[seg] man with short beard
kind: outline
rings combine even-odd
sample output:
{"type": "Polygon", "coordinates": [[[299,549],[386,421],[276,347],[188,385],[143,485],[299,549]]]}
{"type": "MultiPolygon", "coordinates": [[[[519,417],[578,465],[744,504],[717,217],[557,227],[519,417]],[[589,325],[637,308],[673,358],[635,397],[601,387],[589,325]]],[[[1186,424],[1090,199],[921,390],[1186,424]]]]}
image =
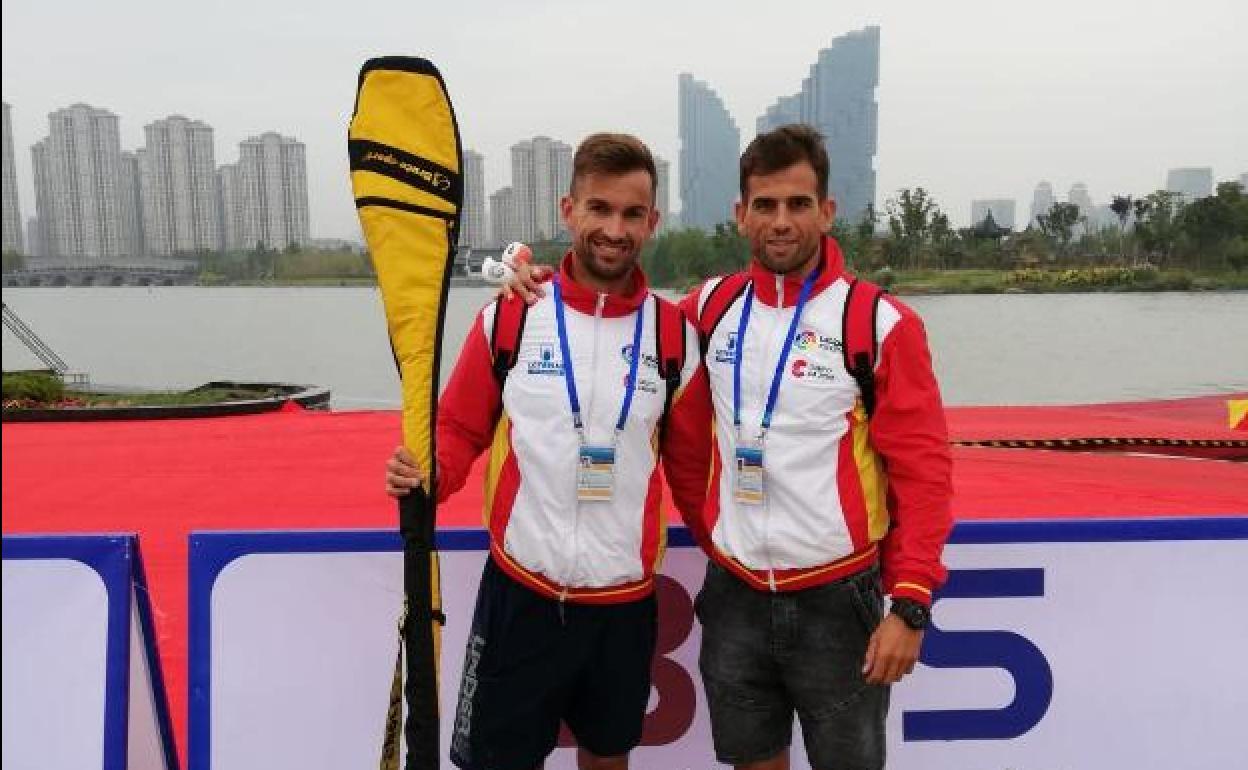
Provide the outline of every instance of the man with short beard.
{"type": "MultiPolygon", "coordinates": [[[[749,242],[754,259],[745,272],[709,280],[680,303],[700,333],[716,417],[713,475],[700,539],[712,561],[694,607],[702,624],[701,668],[717,758],[742,770],[787,770],[794,713],[800,722],[809,761],[814,769],[884,767],[889,686],[914,669],[934,591],[946,578],[940,555],[951,528],[951,459],[943,410],[921,319],[893,297],[881,296],[870,318],[876,353],[867,396],[845,360],[852,276],[847,271],[837,242],[826,234],[834,221],[835,203],[828,195],[829,162],[821,136],[809,126],[789,125],[755,137],[741,157],[741,199],[735,210],[738,229],[749,242]],[[883,614],[883,592],[891,594],[891,613],[883,614]]],[[[529,298],[541,294],[540,274],[522,270],[509,288],[529,298]]]]}
{"type": "MultiPolygon", "coordinates": [[[[575,153],[570,193],[561,200],[561,215],[573,240],[549,296],[528,308],[516,325],[521,299],[501,300],[485,308],[472,328],[439,404],[436,447],[439,501],[461,488],[475,458],[490,448],[484,517],[491,548],[479,589],[452,736],[451,759],[464,770],[526,770],[539,767],[556,745],[561,720],[578,739],[578,766],[587,770],[626,769],[629,752],[639,743],[650,692],[650,672],[656,641],[655,571],[662,556],[665,524],[660,508],[659,452],[677,506],[696,532],[705,499],[710,446],[707,378],[698,358],[696,333],[678,308],[650,293],[638,262],[640,250],[657,226],[655,163],[646,146],[632,136],[599,133],[584,140],[575,153]],[[505,317],[517,338],[513,356],[500,367],[501,352],[505,317]]],[[[411,455],[400,447],[387,463],[387,492],[401,496],[423,481],[411,455]]]]}
{"type": "Polygon", "coordinates": [[[738,229],[748,239],[754,259],[744,274],[709,281],[681,303],[702,334],[716,417],[716,465],[707,513],[711,561],[696,607],[704,630],[699,664],[707,693],[717,758],[742,770],[785,770],[794,713],[799,719],[809,762],[814,769],[884,767],[889,686],[911,672],[917,660],[933,592],[947,575],[940,556],[951,527],[951,460],[944,414],[922,322],[909,307],[883,294],[866,324],[875,342],[874,371],[856,376],[848,362],[851,276],[835,240],[826,235],[835,218],[835,203],[828,195],[829,162],[819,133],[807,126],[793,124],[756,137],[741,157],[741,199],[735,210],[738,229]],[[891,613],[883,614],[883,592],[892,595],[891,613]]]}

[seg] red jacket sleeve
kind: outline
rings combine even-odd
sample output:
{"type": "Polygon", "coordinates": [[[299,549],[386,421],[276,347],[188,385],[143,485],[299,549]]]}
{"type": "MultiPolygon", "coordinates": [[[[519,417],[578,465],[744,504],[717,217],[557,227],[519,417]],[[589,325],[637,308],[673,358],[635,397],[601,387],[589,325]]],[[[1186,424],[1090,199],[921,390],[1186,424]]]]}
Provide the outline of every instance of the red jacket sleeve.
{"type": "Polygon", "coordinates": [[[709,485],[713,431],[712,409],[708,374],[700,358],[697,337],[691,326],[686,325],[686,362],[684,382],[674,397],[668,413],[661,446],[664,474],[676,506],[684,522],[700,546],[708,542],[705,509],[709,485]]]}
{"type": "Polygon", "coordinates": [[[895,597],[907,597],[930,605],[932,591],[943,583],[946,573],[940,557],[951,528],[952,462],[945,416],[922,321],[911,309],[886,298],[902,315],[883,343],[876,372],[877,403],[869,427],[871,443],[884,460],[888,478],[891,529],[882,542],[882,564],[885,587],[895,597]]]}
{"type": "Polygon", "coordinates": [[[462,488],[474,461],[491,443],[501,412],[501,390],[493,372],[491,351],[484,327],[483,314],[478,314],[462,349],[451,377],[439,401],[436,436],[437,446],[437,482],[438,502],[443,501],[462,488]]]}

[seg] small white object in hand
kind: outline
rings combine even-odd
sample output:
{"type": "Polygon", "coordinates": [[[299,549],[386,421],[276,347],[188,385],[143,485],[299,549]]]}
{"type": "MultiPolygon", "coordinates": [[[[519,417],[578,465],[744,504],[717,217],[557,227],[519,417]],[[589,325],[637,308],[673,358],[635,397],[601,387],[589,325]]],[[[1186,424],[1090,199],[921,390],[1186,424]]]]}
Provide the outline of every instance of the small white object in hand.
{"type": "Polygon", "coordinates": [[[486,257],[483,261],[481,269],[481,275],[484,280],[492,284],[501,285],[509,281],[514,274],[512,268],[503,262],[495,260],[490,257],[486,257]]]}
{"type": "Polygon", "coordinates": [[[500,261],[489,257],[483,260],[481,271],[483,279],[494,284],[501,285],[510,281],[514,275],[514,270],[518,265],[527,264],[532,261],[532,251],[526,244],[518,242],[512,242],[504,249],[500,261]]]}

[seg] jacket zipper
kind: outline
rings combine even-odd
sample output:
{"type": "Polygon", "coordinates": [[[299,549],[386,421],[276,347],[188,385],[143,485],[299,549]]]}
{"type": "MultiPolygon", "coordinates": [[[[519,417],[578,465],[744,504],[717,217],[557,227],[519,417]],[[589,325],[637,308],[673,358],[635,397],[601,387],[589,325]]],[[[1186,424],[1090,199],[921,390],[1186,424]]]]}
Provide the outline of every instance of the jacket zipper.
{"type": "MultiPolygon", "coordinates": [[[[594,329],[589,381],[590,387],[584,417],[585,440],[588,444],[593,421],[592,419],[594,399],[596,392],[594,385],[596,380],[597,362],[600,347],[601,321],[607,295],[599,292],[596,304],[594,318],[594,329]]],[[[572,538],[573,543],[572,554],[572,563],[559,596],[561,623],[564,617],[563,606],[569,592],[569,586],[574,578],[579,563],[580,551],[579,541],[580,501],[576,505],[572,538]]]]}
{"type": "MultiPolygon", "coordinates": [[[[771,592],[777,592],[774,570],[774,561],[771,546],[770,536],[771,510],[770,502],[771,498],[770,489],[764,493],[764,551],[768,566],[768,581],[771,592]]],[[[777,318],[783,313],[784,303],[784,277],[778,273],[775,277],[777,299],[776,312],[773,316],[767,337],[770,350],[774,352],[775,331],[777,318]]],[[[769,388],[766,379],[768,368],[765,364],[771,359],[768,355],[764,360],[764,365],[760,374],[761,391],[765,408],[769,388]]],[[[764,474],[766,474],[766,460],[764,459],[764,474]]],[[[768,453],[764,444],[764,458],[768,453]]],[[[774,377],[774,365],[771,369],[774,377]]],[[[777,359],[780,353],[776,353],[777,359]]]]}

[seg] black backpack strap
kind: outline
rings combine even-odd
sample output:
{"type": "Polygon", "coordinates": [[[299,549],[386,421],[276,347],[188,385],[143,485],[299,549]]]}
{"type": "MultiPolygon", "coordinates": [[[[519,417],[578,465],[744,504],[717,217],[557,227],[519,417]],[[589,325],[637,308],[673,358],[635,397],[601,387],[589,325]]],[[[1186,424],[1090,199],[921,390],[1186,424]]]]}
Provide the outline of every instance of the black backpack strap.
{"type": "Polygon", "coordinates": [[[685,316],[677,306],[654,295],[656,326],[656,353],[658,361],[659,375],[665,383],[665,398],[662,416],[660,420],[661,430],[666,426],[666,419],[676,392],[680,387],[686,352],[685,316]]]}
{"type": "Polygon", "coordinates": [[[843,321],[843,351],[845,368],[857,383],[868,420],[874,414],[876,403],[876,393],[874,371],[878,356],[878,342],[876,332],[876,319],[880,300],[885,292],[878,286],[862,279],[852,278],[845,302],[843,321]]]}
{"type": "Polygon", "coordinates": [[[524,300],[517,297],[510,299],[499,297],[496,301],[493,327],[491,331],[490,344],[494,375],[501,390],[508,374],[517,362],[525,322],[527,317],[528,305],[524,300]]]}

